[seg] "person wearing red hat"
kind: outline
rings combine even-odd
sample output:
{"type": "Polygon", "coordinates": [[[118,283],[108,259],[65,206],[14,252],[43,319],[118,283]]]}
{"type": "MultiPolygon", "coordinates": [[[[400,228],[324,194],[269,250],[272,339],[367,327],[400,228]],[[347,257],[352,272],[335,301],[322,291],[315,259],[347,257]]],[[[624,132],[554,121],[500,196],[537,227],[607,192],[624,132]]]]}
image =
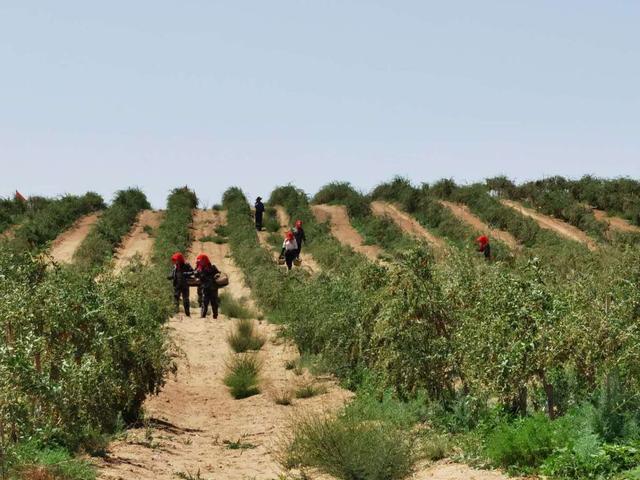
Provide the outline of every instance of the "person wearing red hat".
{"type": "Polygon", "coordinates": [[[167,279],[172,280],[174,291],[174,298],[177,314],[179,311],[180,297],[182,297],[184,309],[186,316],[190,317],[189,290],[188,278],[193,277],[193,269],[190,264],[185,262],[184,256],[180,252],[176,252],[172,257],[173,268],[171,273],[167,279]]]}
{"type": "Polygon", "coordinates": [[[201,318],[206,318],[208,311],[208,306],[211,305],[214,320],[218,318],[218,307],[219,303],[218,288],[217,284],[215,280],[215,276],[220,273],[219,269],[211,263],[207,255],[199,254],[196,260],[196,277],[200,280],[199,295],[201,295],[201,318]]]}
{"type": "Polygon", "coordinates": [[[476,242],[478,245],[478,251],[483,253],[485,258],[487,261],[491,260],[491,248],[489,238],[485,235],[477,237],[476,242]]]}
{"type": "Polygon", "coordinates": [[[294,261],[297,257],[298,249],[298,245],[295,238],[293,231],[287,231],[283,244],[281,255],[281,257],[284,256],[285,260],[288,270],[291,270],[294,261]]]}
{"type": "Polygon", "coordinates": [[[303,242],[306,242],[306,238],[304,230],[302,226],[302,220],[296,220],[295,225],[293,232],[298,247],[297,251],[296,258],[299,258],[301,251],[303,242]]]}

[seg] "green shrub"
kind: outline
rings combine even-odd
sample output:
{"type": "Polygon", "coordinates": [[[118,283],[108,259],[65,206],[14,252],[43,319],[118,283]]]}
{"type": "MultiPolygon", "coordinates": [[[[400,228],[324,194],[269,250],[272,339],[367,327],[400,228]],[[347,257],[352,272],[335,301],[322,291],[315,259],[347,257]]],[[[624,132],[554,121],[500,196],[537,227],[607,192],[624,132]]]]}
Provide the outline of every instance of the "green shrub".
{"type": "Polygon", "coordinates": [[[376,422],[356,422],[344,417],[309,417],[298,419],[293,425],[290,439],[287,443],[280,460],[288,468],[298,466],[315,468],[338,479],[347,480],[393,480],[405,478],[411,473],[414,461],[412,439],[409,435],[388,424],[376,422]]]}
{"type": "Polygon", "coordinates": [[[255,355],[246,354],[234,355],[227,365],[227,372],[224,378],[224,383],[230,390],[231,395],[236,399],[243,399],[260,393],[259,384],[259,376],[261,368],[261,364],[255,355]]]}
{"type": "Polygon", "coordinates": [[[368,200],[363,195],[358,192],[347,182],[333,182],[322,187],[313,198],[313,202],[317,204],[340,204],[346,206],[350,216],[355,217],[363,217],[371,214],[371,212],[368,200]]]}
{"type": "Polygon", "coordinates": [[[156,238],[154,245],[154,255],[153,259],[155,264],[167,267],[171,266],[171,257],[174,252],[186,252],[191,241],[190,225],[191,225],[193,210],[198,206],[198,200],[194,192],[185,187],[173,189],[168,198],[167,205],[167,210],[162,223],[157,229],[156,238]]]}
{"type": "Polygon", "coordinates": [[[533,471],[541,465],[557,448],[561,448],[569,443],[571,426],[564,422],[555,422],[540,414],[516,420],[512,423],[506,423],[498,426],[489,436],[486,442],[486,451],[487,455],[495,465],[507,468],[516,468],[525,471],[533,471]]]}

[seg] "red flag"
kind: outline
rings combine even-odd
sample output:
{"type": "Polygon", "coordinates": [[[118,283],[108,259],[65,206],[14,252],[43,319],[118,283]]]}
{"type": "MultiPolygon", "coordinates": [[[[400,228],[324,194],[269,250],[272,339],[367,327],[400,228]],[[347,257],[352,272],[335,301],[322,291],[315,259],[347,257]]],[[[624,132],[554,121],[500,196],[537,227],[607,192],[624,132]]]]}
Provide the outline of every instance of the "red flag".
{"type": "Polygon", "coordinates": [[[17,189],[15,193],[15,198],[17,201],[26,202],[27,200],[17,189]]]}

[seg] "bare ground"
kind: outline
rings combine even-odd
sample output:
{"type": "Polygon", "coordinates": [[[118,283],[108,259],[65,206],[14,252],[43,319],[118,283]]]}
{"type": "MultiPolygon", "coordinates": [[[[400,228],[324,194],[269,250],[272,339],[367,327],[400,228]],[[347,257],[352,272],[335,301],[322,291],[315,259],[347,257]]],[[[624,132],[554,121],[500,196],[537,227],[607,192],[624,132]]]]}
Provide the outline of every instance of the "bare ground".
{"type": "Polygon", "coordinates": [[[380,217],[386,217],[391,219],[400,228],[406,233],[415,237],[425,240],[431,245],[440,250],[446,249],[446,242],[440,238],[435,236],[420,224],[417,220],[397,206],[391,203],[380,201],[375,201],[371,203],[371,208],[374,214],[380,217]]]}
{"type": "Polygon", "coordinates": [[[637,226],[630,223],[626,220],[622,218],[614,216],[610,216],[604,211],[594,208],[592,210],[595,217],[598,221],[602,221],[608,224],[610,229],[621,232],[634,233],[640,233],[640,227],[637,226]]]}
{"type": "Polygon", "coordinates": [[[124,239],[115,256],[114,271],[119,272],[123,270],[132,260],[135,256],[140,256],[144,262],[148,262],[151,256],[154,244],[154,237],[145,232],[145,227],[150,227],[155,230],[159,225],[163,217],[163,213],[159,211],[145,210],[139,214],[137,219],[129,234],[124,239]]]}
{"type": "Polygon", "coordinates": [[[509,232],[491,227],[470,211],[469,206],[442,200],[439,202],[447,208],[458,218],[469,225],[480,233],[489,235],[490,238],[496,238],[513,250],[519,249],[520,247],[516,239],[509,232]]]}
{"type": "Polygon", "coordinates": [[[93,225],[99,219],[99,213],[93,213],[82,217],[70,228],[58,236],[53,242],[49,253],[53,260],[59,263],[71,263],[73,259],[74,254],[84,239],[85,239],[93,225]]]}
{"type": "Polygon", "coordinates": [[[584,232],[577,228],[567,223],[555,218],[540,213],[532,209],[525,207],[519,203],[514,201],[503,199],[501,203],[519,212],[524,215],[532,218],[537,222],[540,227],[553,231],[564,237],[586,245],[592,252],[598,248],[597,243],[584,232]]]}
{"type": "Polygon", "coordinates": [[[342,205],[331,205],[324,204],[320,205],[312,205],[311,208],[318,222],[329,222],[332,234],[338,241],[351,247],[355,251],[364,255],[370,259],[377,262],[382,251],[382,249],[374,245],[364,245],[362,237],[358,232],[351,224],[346,207],[342,205]]]}

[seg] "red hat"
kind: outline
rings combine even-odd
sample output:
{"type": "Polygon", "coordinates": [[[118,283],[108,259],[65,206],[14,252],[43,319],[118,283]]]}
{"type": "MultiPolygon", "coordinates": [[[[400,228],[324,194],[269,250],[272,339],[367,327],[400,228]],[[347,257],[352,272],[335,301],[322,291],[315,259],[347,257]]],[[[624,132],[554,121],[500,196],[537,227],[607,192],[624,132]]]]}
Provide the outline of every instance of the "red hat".
{"type": "Polygon", "coordinates": [[[212,265],[207,255],[203,254],[201,254],[197,256],[196,261],[196,265],[199,271],[200,270],[207,267],[212,265]]]}
{"type": "Polygon", "coordinates": [[[296,220],[295,225],[295,227],[299,228],[302,227],[302,221],[300,220],[296,220]]]}
{"type": "Polygon", "coordinates": [[[489,239],[486,235],[482,235],[477,238],[476,241],[478,243],[481,245],[485,245],[489,243],[489,239]]]}
{"type": "Polygon", "coordinates": [[[286,234],[286,239],[288,240],[292,240],[294,239],[294,235],[293,232],[289,231],[286,234]]]}
{"type": "Polygon", "coordinates": [[[185,263],[185,261],[184,256],[179,252],[177,252],[172,255],[171,259],[174,264],[178,264],[181,265],[185,263]]]}

